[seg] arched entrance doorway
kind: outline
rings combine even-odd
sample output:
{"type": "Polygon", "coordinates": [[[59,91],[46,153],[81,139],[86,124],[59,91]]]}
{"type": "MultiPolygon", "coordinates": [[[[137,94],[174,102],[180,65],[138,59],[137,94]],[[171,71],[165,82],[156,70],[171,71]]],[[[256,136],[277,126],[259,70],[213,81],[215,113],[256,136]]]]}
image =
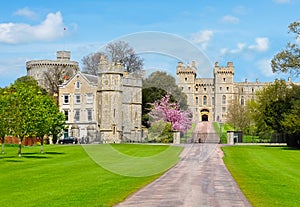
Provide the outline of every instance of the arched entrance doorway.
{"type": "Polygon", "coordinates": [[[209,121],[209,110],[207,109],[203,109],[200,111],[201,121],[209,121]]]}

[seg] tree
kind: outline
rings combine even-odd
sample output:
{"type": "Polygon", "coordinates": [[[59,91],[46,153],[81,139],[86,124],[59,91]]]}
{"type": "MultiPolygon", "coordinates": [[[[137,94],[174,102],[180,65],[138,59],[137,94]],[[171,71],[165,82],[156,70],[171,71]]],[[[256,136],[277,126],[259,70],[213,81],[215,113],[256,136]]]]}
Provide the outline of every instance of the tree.
{"type": "Polygon", "coordinates": [[[43,74],[44,82],[45,82],[45,86],[47,86],[46,90],[47,90],[50,95],[56,99],[56,103],[58,103],[58,99],[59,85],[60,85],[64,82],[65,78],[65,77],[69,77],[73,75],[74,75],[74,71],[72,69],[68,68],[65,66],[57,66],[49,68],[47,71],[46,70],[43,74]]]}
{"type": "Polygon", "coordinates": [[[161,100],[157,101],[153,104],[153,108],[149,114],[155,121],[160,120],[167,121],[165,122],[170,122],[172,126],[172,130],[183,132],[185,132],[190,128],[191,124],[191,114],[189,111],[185,110],[180,110],[180,107],[178,103],[174,103],[170,102],[170,94],[165,95],[161,100]]]}
{"type": "Polygon", "coordinates": [[[244,132],[246,131],[246,130],[250,125],[250,119],[248,116],[248,110],[246,105],[241,105],[238,99],[233,99],[230,104],[228,108],[226,119],[226,122],[232,126],[233,126],[235,130],[240,130],[244,132]]]}
{"type": "Polygon", "coordinates": [[[122,41],[117,41],[119,42],[113,42],[108,44],[105,48],[105,52],[102,52],[92,53],[82,58],[83,70],[83,72],[95,75],[97,75],[98,71],[98,65],[100,62],[100,56],[103,55],[110,61],[116,63],[122,63],[124,67],[124,71],[126,71],[130,73],[137,72],[135,73],[140,73],[142,69],[143,65],[143,60],[137,55],[132,47],[126,42],[122,41]]]}
{"type": "Polygon", "coordinates": [[[10,119],[8,115],[9,113],[8,103],[9,105],[8,98],[6,88],[2,89],[1,87],[0,90],[0,136],[2,147],[2,154],[6,153],[5,152],[4,146],[5,148],[5,136],[9,134],[10,130],[10,125],[9,127],[10,119]]]}
{"type": "Polygon", "coordinates": [[[160,100],[163,96],[167,95],[167,92],[164,90],[160,88],[152,87],[148,87],[150,88],[143,88],[142,91],[142,124],[147,127],[150,127],[149,116],[149,114],[148,113],[152,110],[153,106],[152,108],[154,102],[160,100]]]}
{"type": "Polygon", "coordinates": [[[256,97],[256,103],[255,108],[251,108],[253,112],[254,110],[257,114],[255,122],[258,123],[262,127],[264,127],[280,133],[284,132],[285,128],[282,122],[285,118],[286,114],[289,114],[292,105],[291,105],[293,98],[293,92],[290,86],[283,80],[277,80],[272,84],[268,85],[261,90],[257,92],[256,97]]]}
{"type": "Polygon", "coordinates": [[[292,94],[291,103],[291,109],[289,112],[284,114],[284,118],[282,122],[281,123],[285,129],[285,131],[289,134],[300,134],[300,86],[298,85],[293,84],[291,88],[290,89],[292,94]]]}
{"type": "MultiPolygon", "coordinates": [[[[288,42],[285,49],[276,54],[271,61],[271,65],[273,72],[277,72],[288,73],[292,76],[294,76],[298,77],[300,74],[300,50],[299,45],[298,43],[294,43],[288,42]]],[[[294,22],[289,25],[289,33],[294,33],[296,36],[296,41],[300,39],[300,22],[294,22]]]]}
{"type": "Polygon", "coordinates": [[[41,153],[44,153],[44,137],[52,135],[52,136],[56,137],[58,133],[59,133],[64,129],[65,125],[65,119],[64,114],[60,112],[58,107],[55,102],[53,98],[43,94],[39,93],[36,97],[36,108],[37,106],[36,116],[34,117],[35,121],[35,136],[39,138],[41,143],[41,153]]]}
{"type": "Polygon", "coordinates": [[[159,88],[167,92],[173,96],[176,101],[180,104],[180,108],[185,110],[188,106],[187,105],[187,98],[186,96],[178,86],[174,77],[170,75],[169,76],[166,72],[160,71],[156,71],[149,75],[149,77],[143,80],[143,90],[147,88],[153,88],[151,87],[159,88]]]}
{"type": "Polygon", "coordinates": [[[93,75],[97,76],[98,74],[98,67],[100,60],[101,55],[104,55],[105,57],[105,54],[101,52],[96,52],[98,53],[92,53],[82,58],[83,72],[93,75]]]}
{"type": "MultiPolygon", "coordinates": [[[[11,134],[19,139],[18,155],[21,156],[22,142],[25,138],[29,137],[33,137],[38,136],[42,141],[42,145],[43,145],[43,139],[45,135],[53,135],[64,128],[64,115],[60,112],[58,107],[54,101],[53,98],[48,95],[45,90],[38,86],[38,83],[31,77],[27,76],[18,79],[7,89],[9,98],[8,103],[9,112],[8,117],[10,117],[11,125],[11,134]]],[[[43,146],[40,151],[43,152],[43,146]]]]}
{"type": "Polygon", "coordinates": [[[9,115],[11,118],[13,128],[12,129],[12,135],[16,136],[19,140],[18,155],[21,156],[22,142],[24,138],[30,137],[34,136],[34,128],[35,124],[34,120],[35,114],[35,95],[38,91],[38,86],[36,81],[35,84],[29,84],[32,83],[29,77],[28,79],[29,81],[24,82],[16,80],[14,84],[9,87],[10,93],[9,107],[11,112],[9,115]]]}

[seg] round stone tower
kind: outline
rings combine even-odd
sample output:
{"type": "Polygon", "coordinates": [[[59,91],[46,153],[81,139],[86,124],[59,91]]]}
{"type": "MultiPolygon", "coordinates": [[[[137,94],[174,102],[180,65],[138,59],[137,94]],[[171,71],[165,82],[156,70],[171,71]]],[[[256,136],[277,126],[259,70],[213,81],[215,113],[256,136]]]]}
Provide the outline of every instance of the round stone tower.
{"type": "Polygon", "coordinates": [[[63,68],[64,72],[67,74],[72,75],[76,73],[79,69],[78,64],[78,62],[70,60],[71,55],[71,51],[57,51],[56,55],[58,59],[54,60],[33,60],[26,62],[27,75],[32,77],[36,80],[37,80],[39,85],[47,89],[47,86],[44,79],[44,73],[49,71],[52,70],[63,68]]]}

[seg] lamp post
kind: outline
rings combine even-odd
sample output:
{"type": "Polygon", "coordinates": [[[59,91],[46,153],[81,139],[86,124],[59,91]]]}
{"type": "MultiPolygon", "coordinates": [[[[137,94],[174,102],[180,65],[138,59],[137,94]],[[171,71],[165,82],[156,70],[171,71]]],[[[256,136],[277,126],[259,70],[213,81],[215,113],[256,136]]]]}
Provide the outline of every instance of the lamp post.
{"type": "Polygon", "coordinates": [[[219,143],[222,144],[222,127],[223,123],[221,122],[219,122],[220,130],[220,139],[219,143]]]}

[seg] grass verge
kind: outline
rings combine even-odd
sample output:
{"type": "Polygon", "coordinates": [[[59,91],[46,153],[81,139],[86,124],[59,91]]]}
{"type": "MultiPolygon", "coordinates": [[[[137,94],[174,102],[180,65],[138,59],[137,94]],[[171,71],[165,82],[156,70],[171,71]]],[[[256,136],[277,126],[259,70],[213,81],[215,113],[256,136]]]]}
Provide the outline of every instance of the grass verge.
{"type": "MultiPolygon", "coordinates": [[[[40,147],[23,147],[23,155],[21,158],[17,157],[17,147],[5,147],[6,154],[0,156],[0,170],[1,174],[0,179],[1,186],[0,191],[1,197],[0,202],[0,206],[46,206],[111,206],[123,200],[129,195],[150,182],[159,177],[162,173],[144,177],[133,177],[116,174],[104,169],[90,158],[81,145],[49,145],[45,147],[45,154],[39,154],[40,147]]],[[[138,157],[153,156],[161,153],[168,148],[173,148],[164,156],[166,165],[169,161],[174,164],[174,159],[167,159],[175,156],[177,160],[182,148],[173,146],[141,145],[115,145],[114,148],[122,153],[132,156],[138,157]]],[[[93,145],[95,151],[101,151],[105,145],[93,145]]],[[[109,160],[109,154],[101,154],[104,156],[109,160]]],[[[153,166],[146,166],[150,168],[153,166]]]]}
{"type": "Polygon", "coordinates": [[[235,146],[233,147],[223,147],[224,155],[224,161],[227,167],[237,182],[241,189],[254,207],[259,206],[285,206],[294,207],[299,206],[300,202],[300,150],[294,150],[286,147],[258,146],[235,146]]]}

